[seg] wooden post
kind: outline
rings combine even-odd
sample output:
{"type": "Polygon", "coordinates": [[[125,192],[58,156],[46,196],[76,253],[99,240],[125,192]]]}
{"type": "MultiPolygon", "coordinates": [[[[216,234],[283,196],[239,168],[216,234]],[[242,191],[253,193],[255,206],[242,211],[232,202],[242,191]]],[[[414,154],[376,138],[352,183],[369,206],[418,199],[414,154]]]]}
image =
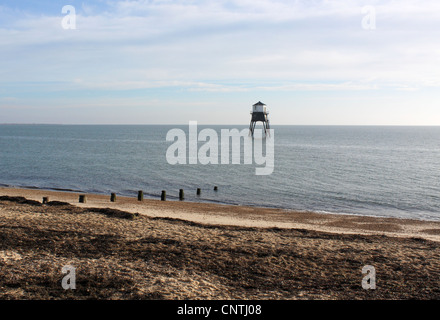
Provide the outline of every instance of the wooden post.
{"type": "Polygon", "coordinates": [[[201,193],[201,189],[199,188],[197,188],[197,195],[200,195],[201,193]]]}
{"type": "Polygon", "coordinates": [[[49,197],[43,197],[42,203],[45,204],[47,204],[49,201],[49,197]]]}
{"type": "Polygon", "coordinates": [[[139,191],[138,192],[138,201],[143,201],[143,191],[141,190],[139,191]]]}
{"type": "Polygon", "coordinates": [[[162,190],[161,197],[161,201],[166,201],[166,191],[164,190],[162,190]]]}
{"type": "Polygon", "coordinates": [[[79,195],[79,203],[86,203],[87,202],[86,197],[86,195],[79,195]]]}
{"type": "Polygon", "coordinates": [[[184,200],[184,191],[185,190],[181,189],[179,191],[179,200],[184,200]]]}
{"type": "Polygon", "coordinates": [[[116,193],[111,193],[110,201],[112,202],[116,202],[116,193]]]}

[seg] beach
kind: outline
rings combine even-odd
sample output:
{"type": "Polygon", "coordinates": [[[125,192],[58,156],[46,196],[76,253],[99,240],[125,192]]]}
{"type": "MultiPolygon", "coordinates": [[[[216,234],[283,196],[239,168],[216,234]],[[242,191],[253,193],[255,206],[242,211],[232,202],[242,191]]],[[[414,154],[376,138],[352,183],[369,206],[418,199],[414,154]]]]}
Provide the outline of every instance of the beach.
{"type": "Polygon", "coordinates": [[[440,299],[440,222],[404,219],[331,214],[288,210],[177,201],[165,201],[145,199],[141,202],[134,198],[118,196],[116,202],[110,202],[110,195],[87,194],[87,203],[78,203],[79,193],[26,189],[0,188],[0,264],[1,268],[0,299],[343,299],[440,299]],[[66,290],[60,285],[64,275],[61,271],[66,264],[76,267],[76,290],[66,290]],[[362,287],[363,266],[374,266],[376,273],[376,288],[367,290],[362,287]],[[41,205],[42,197],[49,197],[49,204],[41,205]]]}

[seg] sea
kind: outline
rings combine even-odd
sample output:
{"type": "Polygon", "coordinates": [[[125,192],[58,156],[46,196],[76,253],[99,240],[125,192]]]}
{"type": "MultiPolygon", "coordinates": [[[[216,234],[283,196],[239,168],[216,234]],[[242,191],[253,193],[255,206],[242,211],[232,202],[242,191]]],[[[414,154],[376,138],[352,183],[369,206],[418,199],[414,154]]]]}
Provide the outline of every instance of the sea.
{"type": "MultiPolygon", "coordinates": [[[[170,164],[166,157],[167,151],[174,142],[165,139],[171,129],[180,129],[189,136],[189,125],[8,125],[0,125],[0,186],[55,190],[73,192],[105,194],[116,193],[122,196],[136,197],[138,190],[143,190],[146,198],[159,199],[162,191],[166,190],[168,201],[179,201],[179,189],[184,189],[185,201],[241,205],[368,216],[405,218],[440,221],[440,127],[412,126],[273,126],[274,160],[274,171],[267,175],[256,175],[255,169],[263,165],[244,163],[244,154],[238,164],[213,163],[203,164],[170,164]],[[197,187],[201,189],[201,195],[196,194],[197,187]]],[[[209,126],[198,125],[198,130],[213,129],[219,134],[219,160],[222,129],[247,130],[248,126],[215,125],[209,126]]],[[[264,147],[265,138],[244,137],[251,140],[260,139],[264,147]]]]}

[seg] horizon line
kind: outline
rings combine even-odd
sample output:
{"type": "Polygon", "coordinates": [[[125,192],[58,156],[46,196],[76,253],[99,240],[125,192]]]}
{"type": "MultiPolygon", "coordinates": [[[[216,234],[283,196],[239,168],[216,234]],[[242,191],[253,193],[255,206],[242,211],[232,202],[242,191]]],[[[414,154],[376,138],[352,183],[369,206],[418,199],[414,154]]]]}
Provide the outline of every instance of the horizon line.
{"type": "MultiPolygon", "coordinates": [[[[171,123],[155,124],[151,123],[139,124],[114,124],[110,123],[102,124],[93,124],[71,123],[73,124],[65,123],[0,123],[0,125],[4,126],[11,125],[32,125],[63,126],[158,126],[165,125],[169,126],[173,125],[180,126],[184,125],[188,125],[188,123],[171,123]]],[[[275,124],[271,123],[271,126],[344,126],[348,127],[350,126],[365,127],[369,126],[384,127],[440,127],[440,124],[436,125],[412,124],[275,124]]],[[[198,125],[209,126],[219,126],[223,125],[234,126],[247,126],[250,124],[223,124],[201,123],[197,122],[198,125]]]]}

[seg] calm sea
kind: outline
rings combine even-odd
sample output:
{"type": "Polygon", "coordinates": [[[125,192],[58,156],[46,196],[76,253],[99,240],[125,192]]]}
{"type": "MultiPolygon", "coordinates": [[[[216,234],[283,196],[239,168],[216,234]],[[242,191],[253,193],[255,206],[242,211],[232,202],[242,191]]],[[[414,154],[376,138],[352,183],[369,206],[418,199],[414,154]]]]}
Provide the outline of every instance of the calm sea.
{"type": "MultiPolygon", "coordinates": [[[[329,126],[273,126],[275,133],[275,168],[273,174],[266,176],[255,176],[256,164],[248,165],[169,165],[166,159],[166,151],[171,143],[166,141],[166,133],[173,128],[180,128],[188,133],[188,126],[145,125],[139,126],[0,125],[0,185],[108,194],[115,192],[120,195],[136,197],[138,190],[144,190],[147,197],[159,198],[162,189],[167,191],[167,200],[177,200],[179,189],[184,188],[186,201],[204,201],[228,204],[238,204],[335,213],[397,217],[430,220],[440,220],[440,127],[329,126]],[[202,196],[196,196],[196,188],[202,188],[202,196]],[[218,192],[213,191],[213,186],[218,186],[218,192]]],[[[220,130],[233,128],[242,129],[247,126],[209,126],[220,134],[220,130]]],[[[199,126],[200,131],[207,126],[199,126]]]]}

